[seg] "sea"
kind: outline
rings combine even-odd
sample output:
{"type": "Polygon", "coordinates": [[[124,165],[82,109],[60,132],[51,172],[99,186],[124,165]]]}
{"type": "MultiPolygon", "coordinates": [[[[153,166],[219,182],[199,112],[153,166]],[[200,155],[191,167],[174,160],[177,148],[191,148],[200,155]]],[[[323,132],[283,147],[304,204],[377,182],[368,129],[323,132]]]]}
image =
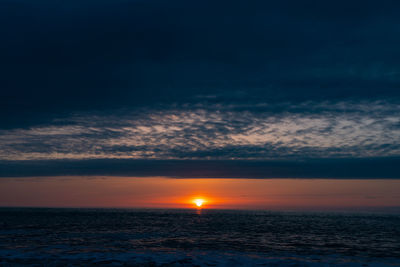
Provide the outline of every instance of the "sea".
{"type": "Polygon", "coordinates": [[[284,212],[217,210],[109,209],[8,208],[0,208],[0,266],[400,266],[400,214],[304,212],[284,212]]]}

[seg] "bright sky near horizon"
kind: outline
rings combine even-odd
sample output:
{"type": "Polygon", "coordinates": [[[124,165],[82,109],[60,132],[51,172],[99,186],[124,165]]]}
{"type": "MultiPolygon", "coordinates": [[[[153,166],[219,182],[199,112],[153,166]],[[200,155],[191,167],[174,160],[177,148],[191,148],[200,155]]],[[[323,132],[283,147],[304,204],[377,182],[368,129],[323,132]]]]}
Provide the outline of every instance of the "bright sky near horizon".
{"type": "Polygon", "coordinates": [[[111,207],[134,208],[196,208],[194,199],[204,199],[203,208],[232,209],[300,210],[361,210],[365,211],[369,209],[382,210],[400,207],[400,180],[349,180],[327,179],[179,179],[159,177],[138,178],[132,177],[42,177],[38,178],[0,178],[0,206],[61,207],[111,207]]]}

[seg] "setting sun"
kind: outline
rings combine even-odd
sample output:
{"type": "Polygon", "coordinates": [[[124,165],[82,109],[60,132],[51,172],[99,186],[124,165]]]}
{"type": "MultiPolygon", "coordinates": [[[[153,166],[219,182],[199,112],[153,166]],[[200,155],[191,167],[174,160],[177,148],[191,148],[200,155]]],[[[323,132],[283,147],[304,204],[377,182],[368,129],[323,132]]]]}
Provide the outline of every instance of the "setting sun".
{"type": "Polygon", "coordinates": [[[205,200],[203,199],[196,199],[193,201],[197,207],[200,207],[204,204],[205,200]]]}

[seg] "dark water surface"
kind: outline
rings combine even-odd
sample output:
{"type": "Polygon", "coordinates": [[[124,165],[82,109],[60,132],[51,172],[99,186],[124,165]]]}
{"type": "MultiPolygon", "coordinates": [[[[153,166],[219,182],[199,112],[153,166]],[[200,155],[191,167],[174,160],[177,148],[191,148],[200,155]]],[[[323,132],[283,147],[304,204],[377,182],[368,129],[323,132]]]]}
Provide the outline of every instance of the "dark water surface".
{"type": "Polygon", "coordinates": [[[195,266],[210,265],[214,266],[251,265],[339,265],[373,266],[390,265],[400,266],[400,215],[332,213],[283,213],[275,212],[202,210],[201,214],[192,210],[67,209],[7,208],[0,208],[0,265],[81,265],[95,265],[158,266],[195,266]]]}

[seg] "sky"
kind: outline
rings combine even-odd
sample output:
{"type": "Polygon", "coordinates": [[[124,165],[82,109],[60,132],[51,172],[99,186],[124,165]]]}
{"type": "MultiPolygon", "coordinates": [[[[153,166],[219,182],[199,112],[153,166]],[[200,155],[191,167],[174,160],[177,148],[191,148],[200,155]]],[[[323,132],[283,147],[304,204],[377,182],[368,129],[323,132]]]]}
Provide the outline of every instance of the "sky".
{"type": "Polygon", "coordinates": [[[315,1],[207,0],[201,1],[165,0],[74,0],[70,1],[32,0],[0,0],[0,177],[112,176],[119,177],[230,178],[255,178],[394,179],[400,178],[400,76],[400,2],[393,0],[315,1]]]}
{"type": "Polygon", "coordinates": [[[226,209],[284,211],[305,211],[366,212],[400,213],[400,180],[394,179],[387,180],[369,179],[344,179],[340,180],[334,179],[226,179],[214,178],[210,179],[190,178],[181,179],[158,177],[63,176],[56,177],[2,178],[0,182],[0,202],[3,206],[14,207],[56,207],[69,208],[73,207],[88,208],[155,208],[192,209],[199,210],[195,203],[195,199],[201,199],[205,202],[200,208],[200,212],[205,209],[226,209]]]}

